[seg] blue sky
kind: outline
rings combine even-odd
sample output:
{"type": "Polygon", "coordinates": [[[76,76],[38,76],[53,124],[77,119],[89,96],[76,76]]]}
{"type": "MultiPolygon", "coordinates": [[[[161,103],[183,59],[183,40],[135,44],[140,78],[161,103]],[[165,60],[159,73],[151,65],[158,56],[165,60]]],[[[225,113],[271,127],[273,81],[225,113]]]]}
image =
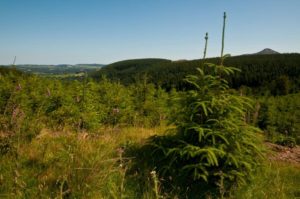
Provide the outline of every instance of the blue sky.
{"type": "Polygon", "coordinates": [[[219,56],[220,52],[222,21],[223,12],[226,11],[228,16],[225,43],[225,52],[234,55],[249,53],[253,53],[268,47],[280,52],[300,52],[300,0],[179,0],[0,0],[0,64],[11,64],[14,56],[17,56],[17,64],[102,63],[106,64],[116,61],[127,59],[151,57],[164,58],[175,60],[182,59],[197,59],[203,56],[204,38],[205,32],[209,32],[208,57],[219,56]]]}

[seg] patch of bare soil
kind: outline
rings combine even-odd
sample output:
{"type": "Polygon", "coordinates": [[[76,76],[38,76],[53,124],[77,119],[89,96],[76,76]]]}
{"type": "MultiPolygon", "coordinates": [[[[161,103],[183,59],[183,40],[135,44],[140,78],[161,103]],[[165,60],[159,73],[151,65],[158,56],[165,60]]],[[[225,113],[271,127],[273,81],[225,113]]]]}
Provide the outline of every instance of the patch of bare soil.
{"type": "Polygon", "coordinates": [[[297,164],[300,164],[300,146],[296,146],[292,148],[279,145],[267,142],[266,145],[270,150],[271,148],[272,153],[268,154],[268,158],[271,160],[286,162],[297,164]]]}

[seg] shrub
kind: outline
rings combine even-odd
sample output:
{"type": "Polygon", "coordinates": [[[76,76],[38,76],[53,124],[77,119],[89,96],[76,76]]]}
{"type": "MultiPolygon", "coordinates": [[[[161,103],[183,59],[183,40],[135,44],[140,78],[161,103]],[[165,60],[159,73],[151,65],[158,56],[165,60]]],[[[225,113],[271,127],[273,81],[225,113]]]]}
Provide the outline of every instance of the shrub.
{"type": "Polygon", "coordinates": [[[251,100],[246,97],[236,95],[229,91],[228,83],[223,77],[234,73],[234,68],[219,66],[212,64],[206,65],[211,68],[212,74],[205,74],[203,70],[198,69],[198,75],[187,76],[186,81],[193,85],[194,89],[182,96],[181,100],[182,108],[177,114],[177,118],[174,122],[177,126],[175,130],[164,136],[158,136],[150,138],[145,146],[141,149],[143,157],[147,157],[145,165],[148,170],[156,169],[158,172],[158,176],[162,177],[165,189],[169,189],[168,192],[175,187],[179,187],[181,194],[195,195],[200,198],[208,195],[213,196],[223,196],[228,193],[235,187],[245,184],[251,177],[253,173],[260,164],[259,158],[262,159],[261,141],[258,135],[259,130],[245,122],[245,115],[247,110],[251,108],[251,100]]]}
{"type": "Polygon", "coordinates": [[[299,93],[295,94],[291,94],[283,96],[279,96],[266,98],[262,98],[260,104],[261,102],[261,108],[259,111],[258,122],[258,126],[262,129],[266,131],[269,140],[275,142],[278,136],[282,135],[284,137],[289,137],[294,139],[297,145],[299,144],[300,128],[300,119],[299,121],[300,115],[300,94],[299,93]]]}

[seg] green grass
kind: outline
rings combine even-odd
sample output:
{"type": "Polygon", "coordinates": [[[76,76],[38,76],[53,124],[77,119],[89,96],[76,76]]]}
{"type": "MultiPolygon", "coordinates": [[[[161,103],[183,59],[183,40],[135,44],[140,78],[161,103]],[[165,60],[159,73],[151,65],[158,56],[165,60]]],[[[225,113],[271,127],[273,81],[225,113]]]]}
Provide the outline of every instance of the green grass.
{"type": "Polygon", "coordinates": [[[121,146],[125,146],[130,142],[140,142],[145,138],[163,131],[163,127],[159,128],[148,129],[138,128],[110,129],[103,129],[103,132],[98,134],[77,134],[73,133],[44,131],[36,138],[29,143],[22,143],[18,148],[13,142],[8,153],[1,155],[0,162],[0,198],[86,198],[129,198],[136,197],[136,188],[128,183],[129,189],[125,186],[125,173],[128,166],[129,160],[122,157],[121,146]]]}
{"type": "MultiPolygon", "coordinates": [[[[123,157],[123,149],[132,144],[143,144],[144,140],[150,136],[157,134],[161,134],[167,129],[164,125],[160,127],[148,129],[144,128],[129,128],[115,129],[109,128],[103,129],[97,134],[58,132],[43,130],[42,133],[30,142],[23,142],[18,149],[16,143],[12,139],[8,152],[0,155],[0,198],[72,198],[109,198],[152,199],[160,197],[167,198],[176,198],[176,194],[166,193],[160,193],[160,180],[159,176],[153,177],[150,173],[144,174],[150,176],[145,182],[141,183],[135,175],[126,175],[126,172],[130,166],[132,159],[123,157]]],[[[234,193],[230,198],[251,198],[255,199],[264,198],[272,198],[276,199],[291,198],[296,198],[300,196],[298,189],[300,186],[300,166],[272,162],[274,163],[267,165],[265,169],[256,175],[253,182],[234,193]]]]}
{"type": "Polygon", "coordinates": [[[241,198],[248,199],[283,199],[300,198],[300,165],[291,164],[280,162],[273,162],[268,164],[261,172],[257,173],[257,174],[251,183],[244,187],[240,190],[238,190],[232,198],[237,198],[237,199],[241,198]]]}

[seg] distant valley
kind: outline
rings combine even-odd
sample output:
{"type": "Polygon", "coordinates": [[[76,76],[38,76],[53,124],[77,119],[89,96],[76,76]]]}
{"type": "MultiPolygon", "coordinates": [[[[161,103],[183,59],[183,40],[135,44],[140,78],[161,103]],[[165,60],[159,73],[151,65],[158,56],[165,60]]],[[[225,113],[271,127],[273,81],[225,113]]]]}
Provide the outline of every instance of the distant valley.
{"type": "Polygon", "coordinates": [[[71,75],[80,76],[85,72],[98,71],[102,66],[103,68],[104,64],[81,64],[71,65],[67,64],[51,65],[41,65],[26,64],[22,65],[13,65],[15,66],[7,65],[3,67],[14,67],[19,70],[28,73],[30,73],[42,75],[51,75],[64,76],[66,75],[70,76],[71,75]]]}

